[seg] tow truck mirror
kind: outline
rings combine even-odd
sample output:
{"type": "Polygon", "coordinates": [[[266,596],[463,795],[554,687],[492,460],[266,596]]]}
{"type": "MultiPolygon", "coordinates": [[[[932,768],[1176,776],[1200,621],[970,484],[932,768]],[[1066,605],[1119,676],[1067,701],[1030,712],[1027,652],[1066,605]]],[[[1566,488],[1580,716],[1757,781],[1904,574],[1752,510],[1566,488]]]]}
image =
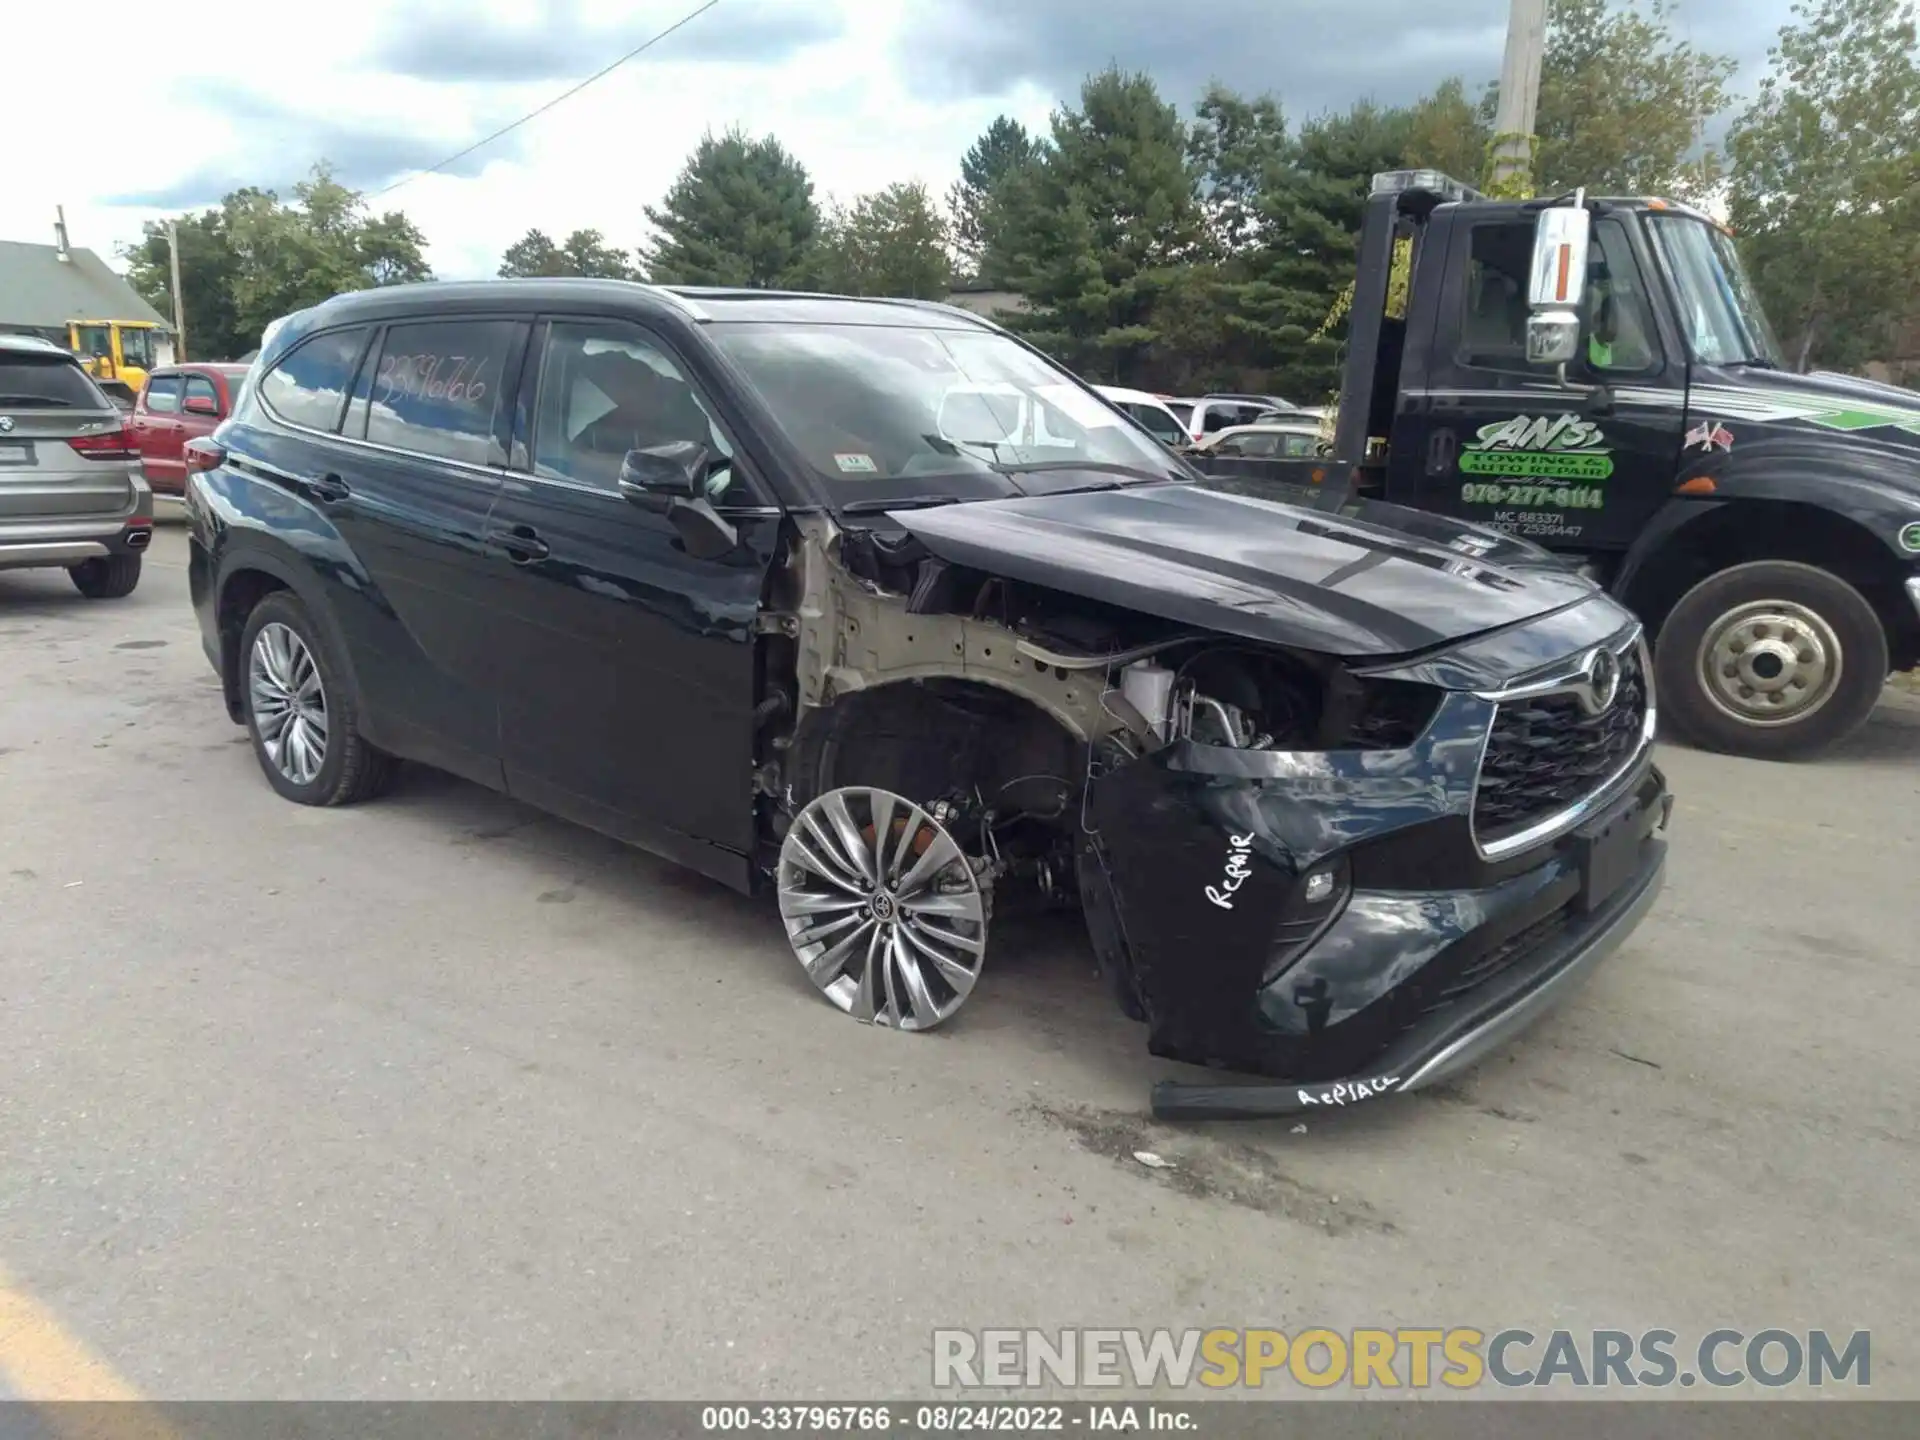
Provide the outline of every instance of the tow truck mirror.
{"type": "Polygon", "coordinates": [[[1580,351],[1581,314],[1585,296],[1591,219],[1583,204],[1570,207],[1556,206],[1539,212],[1530,271],[1529,308],[1526,343],[1528,363],[1544,365],[1566,364],[1576,359],[1580,351]]]}

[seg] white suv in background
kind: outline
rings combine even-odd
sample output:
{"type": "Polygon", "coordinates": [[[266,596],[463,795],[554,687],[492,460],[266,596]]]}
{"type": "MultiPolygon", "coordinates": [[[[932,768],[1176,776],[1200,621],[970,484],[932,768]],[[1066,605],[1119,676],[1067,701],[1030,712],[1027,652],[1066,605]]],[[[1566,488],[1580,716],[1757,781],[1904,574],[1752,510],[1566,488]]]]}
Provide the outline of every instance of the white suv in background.
{"type": "Polygon", "coordinates": [[[1190,440],[1184,421],[1159,397],[1147,392],[1121,387],[1094,385],[1094,390],[1131,417],[1156,438],[1171,448],[1183,448],[1190,440]]]}

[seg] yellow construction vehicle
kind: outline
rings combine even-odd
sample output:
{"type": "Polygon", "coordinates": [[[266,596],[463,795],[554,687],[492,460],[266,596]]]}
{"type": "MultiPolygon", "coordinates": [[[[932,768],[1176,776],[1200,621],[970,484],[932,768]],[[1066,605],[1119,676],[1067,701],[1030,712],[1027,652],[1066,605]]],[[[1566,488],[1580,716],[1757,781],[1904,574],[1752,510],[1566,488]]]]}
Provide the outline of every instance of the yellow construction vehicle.
{"type": "Polygon", "coordinates": [[[97,380],[122,382],[137,394],[156,362],[155,346],[160,328],[150,322],[95,319],[69,320],[67,327],[67,347],[80,357],[86,370],[97,380]]]}

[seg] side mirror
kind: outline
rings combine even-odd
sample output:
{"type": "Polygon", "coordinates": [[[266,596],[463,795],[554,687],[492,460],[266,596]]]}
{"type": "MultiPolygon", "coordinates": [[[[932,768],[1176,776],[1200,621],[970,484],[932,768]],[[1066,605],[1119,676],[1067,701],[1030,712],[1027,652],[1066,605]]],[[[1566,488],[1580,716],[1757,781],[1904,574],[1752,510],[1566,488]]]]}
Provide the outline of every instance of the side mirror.
{"type": "Polygon", "coordinates": [[[186,412],[208,416],[218,416],[218,402],[206,396],[194,395],[186,397],[183,408],[186,412]]]}
{"type": "Polygon", "coordinates": [[[1539,212],[1530,269],[1529,308],[1526,341],[1528,363],[1557,366],[1574,361],[1580,353],[1581,311],[1584,302],[1591,235],[1590,216],[1579,199],[1572,207],[1556,206],[1539,212]]]}
{"type": "Polygon", "coordinates": [[[677,441],[627,452],[617,482],[621,495],[634,504],[656,512],[666,512],[674,500],[692,500],[700,495],[711,463],[707,446],[691,441],[677,441]]]}

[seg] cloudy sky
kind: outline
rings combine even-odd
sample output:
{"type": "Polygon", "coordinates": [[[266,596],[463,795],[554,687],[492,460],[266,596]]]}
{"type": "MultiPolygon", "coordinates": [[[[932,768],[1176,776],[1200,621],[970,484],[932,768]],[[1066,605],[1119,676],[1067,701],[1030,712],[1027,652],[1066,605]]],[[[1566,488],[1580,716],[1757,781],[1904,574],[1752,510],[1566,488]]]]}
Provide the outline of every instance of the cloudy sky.
{"type": "MultiPolygon", "coordinates": [[[[657,200],[702,132],[734,125],[776,134],[807,163],[822,193],[846,197],[897,179],[919,178],[944,191],[965,147],[999,112],[1038,126],[1085,73],[1113,61],[1152,72],[1166,95],[1186,106],[1213,77],[1248,92],[1274,91],[1295,117],[1369,97],[1410,100],[1450,73],[1478,85],[1497,72],[1508,6],[1501,0],[1077,0],[722,0],[643,56],[443,174],[406,178],[543,103],[693,10],[700,0],[204,0],[181,9],[122,0],[35,6],[20,1],[4,21],[9,116],[40,115],[26,144],[16,128],[0,196],[0,240],[51,240],[54,205],[64,204],[73,241],[109,256],[149,218],[208,205],[240,184],[284,189],[325,156],[351,185],[371,192],[399,184],[375,205],[405,210],[425,232],[436,272],[452,279],[492,273],[504,248],[533,224],[555,235],[588,226],[627,246],[645,238],[644,205],[657,200]]],[[[1738,57],[1743,87],[1753,84],[1790,0],[1677,0],[1677,27],[1697,43],[1738,57]]]]}

